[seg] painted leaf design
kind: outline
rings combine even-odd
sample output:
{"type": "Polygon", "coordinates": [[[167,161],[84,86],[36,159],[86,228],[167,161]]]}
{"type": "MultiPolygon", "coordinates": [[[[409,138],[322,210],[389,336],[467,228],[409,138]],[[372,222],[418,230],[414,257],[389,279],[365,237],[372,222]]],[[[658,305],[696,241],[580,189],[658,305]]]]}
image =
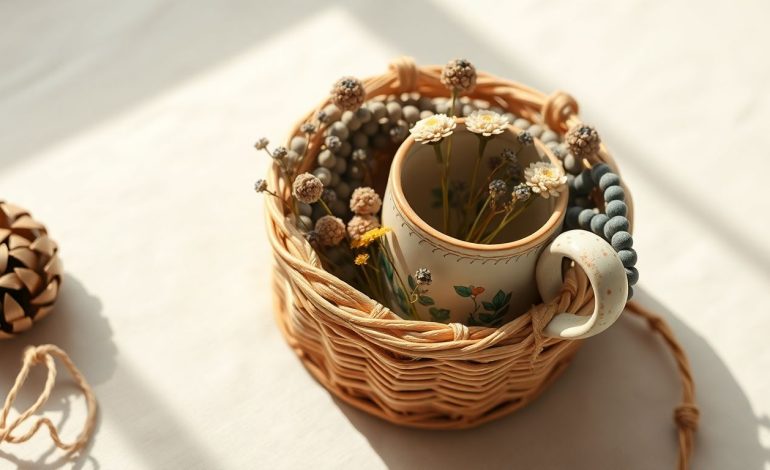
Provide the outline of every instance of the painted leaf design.
{"type": "Polygon", "coordinates": [[[481,313],[479,316],[480,320],[485,324],[489,324],[493,322],[495,319],[495,315],[493,314],[481,313]]]}
{"type": "Polygon", "coordinates": [[[440,322],[444,322],[448,320],[450,315],[450,311],[448,309],[444,309],[433,307],[432,306],[429,310],[431,317],[434,321],[440,322]]]}
{"type": "Polygon", "coordinates": [[[411,274],[408,277],[408,282],[410,289],[414,290],[416,287],[416,283],[411,274]]]}
{"type": "Polygon", "coordinates": [[[505,305],[505,300],[506,296],[504,292],[500,289],[495,295],[492,301],[496,308],[494,309],[499,309],[505,305]]]}
{"type": "Polygon", "coordinates": [[[380,256],[380,260],[383,267],[385,271],[386,275],[391,282],[393,281],[393,277],[394,273],[393,268],[390,264],[386,257],[381,253],[380,256]]]}
{"type": "Polygon", "coordinates": [[[472,294],[472,290],[470,287],[466,286],[453,286],[456,293],[462,297],[470,297],[472,294]]]}
{"type": "Polygon", "coordinates": [[[434,305],[435,303],[434,299],[428,296],[420,296],[418,300],[421,305],[427,306],[434,305]]]}
{"type": "Polygon", "coordinates": [[[495,305],[493,303],[485,301],[484,302],[483,300],[482,305],[486,311],[494,311],[497,309],[495,305]]]}

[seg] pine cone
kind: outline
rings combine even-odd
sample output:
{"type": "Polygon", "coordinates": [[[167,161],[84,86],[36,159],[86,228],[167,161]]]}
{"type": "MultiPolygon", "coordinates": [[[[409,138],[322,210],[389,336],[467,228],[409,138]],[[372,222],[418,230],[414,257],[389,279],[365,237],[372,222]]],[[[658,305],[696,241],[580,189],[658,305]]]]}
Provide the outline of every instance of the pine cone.
{"type": "Polygon", "coordinates": [[[26,210],[0,200],[0,338],[9,338],[30,328],[34,323],[49,314],[57,297],[62,276],[62,267],[57,255],[58,247],[48,236],[45,227],[33,219],[26,210]]]}

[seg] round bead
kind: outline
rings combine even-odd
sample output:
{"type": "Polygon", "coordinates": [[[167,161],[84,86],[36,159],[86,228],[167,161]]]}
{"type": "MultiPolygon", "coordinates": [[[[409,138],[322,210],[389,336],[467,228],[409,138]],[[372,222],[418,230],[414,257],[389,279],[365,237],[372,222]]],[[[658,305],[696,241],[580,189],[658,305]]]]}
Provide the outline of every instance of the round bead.
{"type": "Polygon", "coordinates": [[[512,124],[516,119],[516,118],[512,113],[506,112],[502,114],[504,115],[503,116],[507,121],[508,123],[512,124]]]}
{"type": "Polygon", "coordinates": [[[605,212],[609,217],[622,216],[624,217],[627,216],[627,207],[626,203],[621,200],[613,200],[606,204],[606,208],[605,212]]]}
{"type": "Polygon", "coordinates": [[[623,188],[619,186],[611,186],[604,191],[604,198],[606,202],[617,200],[623,201],[625,198],[625,194],[623,188]]]}
{"type": "Polygon", "coordinates": [[[339,174],[344,174],[347,168],[347,161],[343,158],[336,158],[335,167],[334,166],[334,171],[339,174]]]}
{"type": "Polygon", "coordinates": [[[578,228],[578,220],[579,216],[583,209],[580,207],[570,207],[567,211],[565,218],[565,222],[568,228],[578,228]]]}
{"type": "Polygon", "coordinates": [[[298,153],[299,154],[303,154],[307,148],[308,143],[306,138],[303,136],[296,136],[291,139],[290,145],[290,149],[298,153]]]}
{"type": "Polygon", "coordinates": [[[518,118],[520,119],[516,119],[513,123],[513,126],[523,130],[527,130],[531,125],[530,121],[527,120],[522,118],[518,118]]]}
{"type": "Polygon", "coordinates": [[[417,107],[421,110],[431,110],[431,112],[434,108],[434,105],[431,98],[423,96],[424,97],[419,98],[417,105],[417,107]]]}
{"type": "Polygon", "coordinates": [[[335,200],[328,203],[329,207],[334,214],[339,217],[344,217],[347,212],[347,208],[346,204],[339,200],[335,200]]]}
{"type": "Polygon", "coordinates": [[[300,159],[300,155],[295,151],[293,150],[289,150],[286,155],[285,160],[288,162],[289,166],[293,166],[299,163],[300,159]]]}
{"type": "Polygon", "coordinates": [[[333,104],[330,104],[323,108],[324,113],[327,115],[328,122],[332,122],[337,121],[341,118],[342,111],[333,104]]]}
{"type": "Polygon", "coordinates": [[[331,171],[324,167],[319,167],[314,170],[313,173],[321,182],[324,186],[328,186],[331,182],[331,171]]]}
{"type": "Polygon", "coordinates": [[[335,167],[336,163],[336,158],[332,152],[327,149],[325,149],[318,154],[318,164],[323,167],[331,169],[331,168],[335,167]]]}
{"type": "Polygon", "coordinates": [[[419,119],[420,114],[420,110],[415,106],[410,105],[406,106],[402,109],[402,116],[404,120],[411,124],[416,123],[419,119]]]}
{"type": "Polygon", "coordinates": [[[353,134],[351,141],[354,148],[367,148],[369,139],[368,139],[367,135],[360,131],[353,134]]]}
{"type": "Polygon", "coordinates": [[[630,286],[636,285],[639,279],[639,274],[638,270],[634,267],[629,267],[631,268],[625,268],[626,275],[627,275],[629,287],[630,286]]]}
{"type": "Polygon", "coordinates": [[[366,107],[361,107],[355,111],[355,118],[364,125],[372,120],[372,114],[371,110],[366,107]]]}
{"type": "Polygon", "coordinates": [[[462,108],[462,115],[467,117],[475,111],[475,109],[472,105],[468,104],[464,104],[462,108]]]}
{"type": "Polygon", "coordinates": [[[340,183],[335,187],[338,198],[339,199],[346,199],[350,196],[351,192],[350,186],[344,181],[340,181],[340,183]]]}
{"type": "Polygon", "coordinates": [[[347,170],[346,174],[349,178],[359,180],[363,177],[363,171],[360,165],[350,165],[347,170]]]}
{"type": "Polygon", "coordinates": [[[609,219],[605,225],[603,230],[604,230],[605,239],[611,239],[618,232],[627,232],[629,227],[629,221],[624,217],[620,216],[616,216],[609,219]]]}
{"type": "Polygon", "coordinates": [[[430,110],[424,110],[420,112],[420,119],[425,119],[434,115],[434,112],[430,110]]]}
{"type": "Polygon", "coordinates": [[[300,214],[300,215],[309,216],[312,214],[312,206],[308,204],[300,202],[299,201],[297,206],[300,214]]]}
{"type": "Polygon", "coordinates": [[[602,236],[604,232],[603,231],[605,226],[609,219],[607,215],[599,213],[601,214],[597,214],[591,219],[590,226],[591,231],[598,235],[602,236]]]}
{"type": "Polygon", "coordinates": [[[386,117],[387,115],[387,111],[386,107],[384,103],[380,101],[371,101],[367,104],[367,108],[371,111],[373,120],[378,121],[386,117]]]}
{"type": "Polygon", "coordinates": [[[338,157],[346,158],[350,156],[352,152],[352,146],[349,141],[343,141],[340,147],[336,153],[338,157]]]}
{"type": "Polygon", "coordinates": [[[634,289],[633,287],[629,285],[628,288],[628,293],[627,300],[629,300],[633,297],[634,293],[634,289]]]}
{"type": "Polygon", "coordinates": [[[558,138],[558,134],[551,130],[546,130],[541,134],[540,139],[541,141],[547,144],[550,143],[557,143],[558,138]]]}
{"type": "Polygon", "coordinates": [[[610,167],[604,163],[599,163],[601,164],[594,165],[591,170],[593,180],[597,185],[600,181],[600,178],[605,174],[611,171],[610,167]]]}
{"type": "Polygon", "coordinates": [[[445,114],[448,112],[449,108],[449,104],[448,100],[442,98],[438,98],[434,100],[435,108],[435,113],[440,114],[445,114]]]}
{"type": "Polygon", "coordinates": [[[573,187],[577,195],[586,195],[590,193],[594,186],[593,180],[591,178],[590,170],[584,170],[578,175],[575,178],[573,187]]]}
{"type": "Polygon", "coordinates": [[[349,136],[349,130],[347,126],[342,122],[336,121],[328,129],[328,134],[337,136],[341,140],[346,140],[349,136]]]}
{"type": "Polygon", "coordinates": [[[608,188],[612,186],[616,186],[620,184],[620,179],[618,175],[612,172],[608,172],[600,177],[599,182],[599,186],[602,191],[604,191],[608,188]]]}
{"type": "Polygon", "coordinates": [[[630,249],[633,245],[633,239],[630,233],[626,231],[619,231],[614,234],[611,238],[611,245],[616,251],[620,251],[626,249],[630,249]]]}
{"type": "Polygon", "coordinates": [[[626,249],[618,251],[618,255],[620,259],[624,266],[624,267],[629,268],[634,267],[638,259],[636,251],[633,249],[626,249]]]}
{"type": "Polygon", "coordinates": [[[593,208],[593,204],[591,200],[588,198],[583,196],[579,196],[574,198],[574,204],[583,208],[593,208]]]}
{"type": "Polygon", "coordinates": [[[345,124],[350,131],[356,131],[361,127],[362,123],[357,119],[352,111],[346,111],[342,113],[341,120],[342,123],[345,124]]]}
{"type": "Polygon", "coordinates": [[[575,157],[571,154],[567,154],[563,161],[565,170],[573,174],[578,174],[581,168],[575,157]]]}
{"type": "Polygon", "coordinates": [[[340,175],[336,172],[332,172],[330,185],[331,187],[335,187],[340,183],[341,179],[340,175]]]}
{"type": "Polygon", "coordinates": [[[542,126],[538,124],[534,124],[527,129],[530,134],[535,138],[539,138],[543,133],[544,132],[544,128],[542,126]]]}
{"type": "Polygon", "coordinates": [[[383,133],[379,133],[372,137],[372,146],[376,148],[384,148],[389,144],[390,140],[390,136],[382,134],[383,133]]]}
{"type": "Polygon", "coordinates": [[[402,114],[402,109],[400,103],[393,101],[389,101],[386,105],[388,119],[392,122],[396,122],[401,118],[402,114]]]}
{"type": "Polygon", "coordinates": [[[592,219],[596,214],[593,209],[584,209],[579,213],[578,220],[578,225],[582,228],[586,230],[590,228],[590,224],[592,219]]]}
{"type": "Polygon", "coordinates": [[[311,219],[308,215],[300,215],[300,227],[313,227],[313,223],[311,219]]]}
{"type": "Polygon", "coordinates": [[[362,127],[362,131],[365,135],[370,136],[372,136],[376,134],[379,130],[379,126],[378,122],[374,120],[370,120],[370,121],[363,125],[362,127]]]}

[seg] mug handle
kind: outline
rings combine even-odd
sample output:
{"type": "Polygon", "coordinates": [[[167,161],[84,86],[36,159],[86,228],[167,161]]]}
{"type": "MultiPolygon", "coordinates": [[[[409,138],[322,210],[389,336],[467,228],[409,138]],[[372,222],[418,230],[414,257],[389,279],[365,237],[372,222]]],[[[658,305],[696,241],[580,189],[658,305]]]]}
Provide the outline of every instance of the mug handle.
{"type": "Polygon", "coordinates": [[[548,302],[560,294],[563,285],[562,262],[565,257],[572,259],[586,273],[594,293],[594,310],[591,316],[580,316],[569,313],[560,313],[555,315],[545,328],[544,335],[549,337],[573,340],[587,338],[605,330],[616,320],[625,308],[628,292],[628,285],[624,267],[615,250],[604,240],[598,236],[585,230],[572,230],[560,234],[546,248],[539,257],[536,269],[537,286],[543,301],[548,302]]]}

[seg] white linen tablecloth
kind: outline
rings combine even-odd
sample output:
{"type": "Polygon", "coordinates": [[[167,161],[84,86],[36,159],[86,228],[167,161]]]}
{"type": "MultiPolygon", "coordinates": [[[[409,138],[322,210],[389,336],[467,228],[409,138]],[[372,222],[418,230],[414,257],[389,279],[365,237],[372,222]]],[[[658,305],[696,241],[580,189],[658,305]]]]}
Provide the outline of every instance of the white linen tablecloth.
{"type": "MultiPolygon", "coordinates": [[[[100,402],[100,424],[86,457],[74,462],[59,462],[43,432],[24,445],[0,444],[0,468],[55,466],[114,469],[349,468],[546,468],[627,469],[674,468],[676,448],[672,411],[679,401],[679,382],[669,353],[641,322],[629,316],[585,345],[564,377],[527,409],[478,429],[459,432],[430,432],[399,428],[370,417],[335,400],[312,379],[281,338],[272,317],[269,248],[264,231],[262,201],[252,193],[252,181],[265,173],[269,161],[251,148],[257,136],[283,139],[291,124],[323,95],[338,76],[379,74],[395,55],[413,55],[420,64],[443,63],[458,55],[471,59],[479,68],[549,91],[563,88],[579,99],[585,120],[596,125],[622,167],[636,201],[636,238],[641,276],[637,299],[665,315],[691,357],[702,414],[693,469],[770,469],[770,249],[768,243],[770,112],[769,8],[767,2],[697,3],[686,1],[569,2],[565,1],[287,2],[137,0],[130,2],[5,0],[0,9],[0,197],[30,209],[59,243],[66,273],[57,312],[22,337],[0,343],[2,391],[11,387],[25,345],[52,342],[67,350],[94,386],[100,402]]],[[[83,401],[61,373],[62,384],[46,412],[73,438],[85,413],[83,401]]],[[[28,404],[42,382],[39,371],[18,405],[28,404]]]]}

